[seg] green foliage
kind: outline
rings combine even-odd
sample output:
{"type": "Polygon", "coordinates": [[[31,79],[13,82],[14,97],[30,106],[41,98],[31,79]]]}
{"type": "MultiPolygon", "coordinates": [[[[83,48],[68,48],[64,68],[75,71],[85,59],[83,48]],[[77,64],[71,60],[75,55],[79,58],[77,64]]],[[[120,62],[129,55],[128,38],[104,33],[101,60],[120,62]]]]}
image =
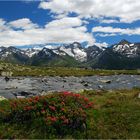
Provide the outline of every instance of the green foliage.
{"type": "Polygon", "coordinates": [[[87,97],[93,100],[94,100],[94,110],[90,111],[89,112],[89,123],[88,138],[91,139],[95,138],[96,139],[139,139],[140,137],[140,109],[139,111],[140,105],[140,100],[138,97],[139,92],[140,94],[140,90],[139,88],[135,88],[131,90],[121,90],[111,91],[113,90],[107,91],[85,91],[81,94],[87,95],[87,97]]]}
{"type": "Polygon", "coordinates": [[[64,135],[69,134],[70,131],[81,130],[83,125],[86,125],[87,115],[86,111],[91,108],[93,107],[93,103],[91,102],[85,97],[79,94],[76,94],[68,92],[63,92],[65,93],[58,93],[45,96],[38,96],[30,98],[24,99],[18,99],[9,101],[9,106],[6,111],[6,109],[2,107],[0,109],[0,116],[1,122],[10,123],[11,123],[11,125],[15,123],[27,125],[28,124],[33,124],[32,128],[36,129],[38,128],[40,129],[44,128],[46,133],[50,135],[50,137],[54,134],[59,136],[63,136],[64,135]]]}
{"type": "Polygon", "coordinates": [[[27,99],[21,99],[8,101],[4,101],[0,102],[0,107],[2,112],[0,116],[1,116],[0,127],[0,138],[4,138],[35,139],[59,138],[79,139],[136,139],[140,139],[140,99],[137,97],[140,92],[139,87],[131,90],[99,91],[85,91],[79,94],[71,95],[64,94],[60,93],[56,93],[41,97],[35,97],[27,99]],[[86,114],[86,129],[83,124],[84,120],[83,118],[81,123],[78,122],[81,120],[83,114],[80,110],[81,106],[86,114]],[[94,102],[93,108],[84,108],[86,102],[90,99],[90,102],[94,102]],[[66,120],[67,125],[63,124],[60,116],[65,116],[69,121],[66,120]],[[46,116],[53,116],[53,118],[47,118],[48,121],[42,119],[46,116]],[[45,113],[42,109],[44,106],[44,101],[48,103],[45,106],[45,113]],[[7,115],[7,120],[2,120],[6,117],[2,117],[2,114],[7,115]],[[73,119],[76,125],[70,125],[73,119]],[[18,104],[18,106],[13,106],[14,102],[18,104]],[[60,108],[64,108],[66,112],[63,112],[60,108]],[[37,106],[35,110],[31,107],[37,106]],[[62,103],[62,99],[66,100],[62,103]],[[13,118],[16,114],[17,118],[13,118]],[[30,119],[25,117],[30,116],[30,119]],[[4,111],[7,114],[3,114],[4,111]],[[24,112],[26,112],[22,115],[20,115],[24,112]],[[9,114],[12,116],[9,118],[9,114]],[[21,109],[23,112],[20,112],[21,109]],[[25,106],[25,110],[23,109],[25,106]],[[11,113],[14,112],[14,114],[11,113]]]}

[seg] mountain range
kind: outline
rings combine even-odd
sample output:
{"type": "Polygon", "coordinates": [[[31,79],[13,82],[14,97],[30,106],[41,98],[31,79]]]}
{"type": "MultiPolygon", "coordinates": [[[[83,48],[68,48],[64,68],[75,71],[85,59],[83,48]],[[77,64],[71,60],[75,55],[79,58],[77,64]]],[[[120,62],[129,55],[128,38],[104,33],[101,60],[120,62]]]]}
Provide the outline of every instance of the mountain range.
{"type": "Polygon", "coordinates": [[[82,47],[81,43],[75,42],[71,44],[54,47],[55,46],[49,46],[37,47],[25,49],[20,49],[12,46],[8,47],[0,47],[0,60],[12,63],[21,64],[31,65],[36,66],[49,66],[70,67],[81,67],[85,68],[114,69],[136,69],[140,68],[140,43],[132,43],[126,40],[123,40],[118,43],[107,48],[101,47],[99,47],[95,45],[87,47],[82,47]]]}

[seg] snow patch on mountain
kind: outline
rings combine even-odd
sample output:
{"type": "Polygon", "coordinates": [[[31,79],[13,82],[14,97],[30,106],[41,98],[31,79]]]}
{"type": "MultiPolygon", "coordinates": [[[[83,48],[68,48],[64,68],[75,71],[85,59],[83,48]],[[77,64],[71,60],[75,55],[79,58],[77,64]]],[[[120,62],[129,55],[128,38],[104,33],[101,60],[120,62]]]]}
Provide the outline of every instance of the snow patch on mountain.
{"type": "Polygon", "coordinates": [[[38,53],[40,50],[40,48],[30,48],[26,50],[25,49],[25,53],[24,51],[25,55],[27,55],[29,57],[31,57],[38,53]]]}
{"type": "Polygon", "coordinates": [[[82,62],[87,60],[87,54],[84,49],[75,48],[74,50],[73,48],[74,56],[76,59],[77,60],[81,61],[82,62]]]}
{"type": "Polygon", "coordinates": [[[50,57],[52,55],[49,49],[47,48],[43,48],[42,51],[43,52],[48,56],[50,57]]]}
{"type": "Polygon", "coordinates": [[[74,54],[72,52],[72,48],[67,48],[63,46],[59,48],[61,49],[60,50],[65,52],[66,53],[70,56],[74,57],[74,54]]]}
{"type": "Polygon", "coordinates": [[[134,46],[134,44],[130,44],[130,46],[134,46]]]}
{"type": "Polygon", "coordinates": [[[6,52],[0,55],[4,58],[9,57],[7,56],[13,53],[9,52],[6,52]]]}
{"type": "Polygon", "coordinates": [[[125,43],[124,41],[120,41],[122,42],[118,44],[113,46],[113,51],[117,52],[127,57],[137,57],[139,55],[140,51],[139,48],[140,50],[139,46],[140,47],[139,45],[137,45],[130,43],[125,43]]]}
{"type": "Polygon", "coordinates": [[[87,60],[87,54],[84,49],[81,49],[77,47],[77,43],[76,45],[75,43],[73,48],[69,47],[65,47],[65,46],[60,47],[60,50],[65,52],[66,53],[70,56],[75,58],[77,60],[82,62],[87,60]]]}
{"type": "Polygon", "coordinates": [[[60,46],[47,45],[45,46],[44,47],[44,48],[51,49],[51,50],[59,48],[60,46]]]}
{"type": "Polygon", "coordinates": [[[58,49],[53,49],[52,51],[56,54],[61,56],[65,56],[67,54],[65,52],[61,51],[58,49]]]}

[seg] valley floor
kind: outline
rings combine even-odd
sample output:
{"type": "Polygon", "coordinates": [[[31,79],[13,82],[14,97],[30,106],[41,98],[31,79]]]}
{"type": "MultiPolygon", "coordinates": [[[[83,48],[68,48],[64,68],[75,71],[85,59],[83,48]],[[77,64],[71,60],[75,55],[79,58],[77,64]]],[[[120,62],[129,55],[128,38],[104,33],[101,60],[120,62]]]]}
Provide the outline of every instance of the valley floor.
{"type": "MultiPolygon", "coordinates": [[[[111,139],[115,138],[120,139],[140,139],[140,70],[90,70],[70,68],[44,68],[6,64],[4,63],[2,67],[1,74],[8,72],[12,72],[12,75],[6,83],[4,75],[0,77],[0,96],[8,99],[0,102],[0,139],[4,138],[7,139],[25,139],[23,138],[30,139],[32,138],[37,139],[59,138],[80,139],[111,139]],[[51,126],[45,125],[40,122],[40,119],[36,119],[36,114],[43,115],[48,113],[52,115],[59,115],[56,117],[59,117],[60,106],[63,104],[67,111],[63,107],[61,110],[65,116],[69,117],[69,110],[74,109],[71,111],[77,115],[84,115],[76,112],[81,110],[81,108],[77,108],[81,102],[77,102],[74,98],[78,99],[82,96],[85,101],[89,100],[94,103],[94,107],[84,111],[87,113],[86,124],[82,123],[81,129],[68,129],[73,127],[69,121],[69,126],[60,133],[59,129],[55,129],[57,124],[51,126]],[[37,110],[30,111],[30,109],[34,109],[34,106],[28,106],[22,110],[15,110],[10,108],[10,103],[15,101],[21,103],[22,100],[24,104],[29,101],[33,102],[37,106],[37,110]],[[68,101],[64,103],[59,100],[58,92],[62,92],[62,91],[71,91],[75,94],[80,92],[80,95],[72,95],[73,99],[68,101]],[[53,104],[54,106],[50,106],[49,105],[50,109],[47,108],[45,103],[46,110],[44,112],[44,106],[42,109],[41,103],[35,100],[38,99],[38,95],[43,95],[39,97],[42,99],[46,98],[50,100],[46,102],[48,105],[53,104]],[[59,109],[55,112],[54,105],[59,109]],[[24,119],[27,121],[26,123],[21,121],[20,120],[24,119]],[[29,116],[35,118],[34,120],[27,117],[29,116]],[[27,114],[25,109],[29,109],[29,113],[28,111],[27,114]],[[31,97],[30,100],[24,97],[31,97]],[[54,98],[50,98],[53,94],[54,98]],[[65,106],[65,103],[69,105],[65,106]],[[10,113],[11,119],[9,116],[10,113]]],[[[76,125],[81,124],[81,120],[73,114],[73,121],[78,118],[76,125]]],[[[21,107],[17,104],[13,105],[17,107],[21,107]]],[[[55,118],[50,118],[56,122],[55,118]]],[[[66,118],[65,123],[68,123],[66,118]]],[[[1,97],[0,100],[4,100],[1,97]]],[[[66,92],[66,96],[68,93],[66,92]]]]}

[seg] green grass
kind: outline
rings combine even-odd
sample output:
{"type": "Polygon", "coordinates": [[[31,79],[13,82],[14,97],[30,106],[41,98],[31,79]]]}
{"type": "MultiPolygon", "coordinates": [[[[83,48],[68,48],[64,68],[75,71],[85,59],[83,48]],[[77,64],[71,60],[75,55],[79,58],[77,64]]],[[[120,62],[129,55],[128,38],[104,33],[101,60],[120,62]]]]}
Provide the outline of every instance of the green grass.
{"type": "Polygon", "coordinates": [[[140,109],[139,111],[140,105],[140,99],[138,99],[138,94],[140,93],[140,89],[135,89],[131,90],[126,90],[106,91],[98,91],[100,92],[87,91],[82,94],[87,94],[87,97],[92,98],[93,101],[95,101],[95,107],[97,109],[90,112],[89,113],[90,118],[89,125],[88,138],[103,138],[108,139],[108,138],[127,139],[125,138],[132,139],[139,139],[140,137],[140,109]],[[92,116],[93,113],[93,118],[92,116]]]}
{"type": "Polygon", "coordinates": [[[115,75],[126,74],[134,74],[138,75],[140,74],[140,70],[91,70],[87,69],[79,68],[56,67],[43,67],[27,66],[23,65],[13,64],[2,62],[0,62],[0,71],[9,71],[13,72],[13,76],[84,76],[101,75],[112,75],[117,74],[115,75]]]}
{"type": "MultiPolygon", "coordinates": [[[[87,111],[88,116],[87,119],[87,129],[81,130],[79,130],[69,131],[69,133],[65,135],[58,135],[57,136],[55,132],[47,133],[47,132],[43,126],[39,127],[37,122],[35,121],[31,121],[30,123],[22,124],[20,122],[10,123],[5,123],[1,121],[0,124],[0,138],[20,138],[18,139],[27,138],[55,138],[84,139],[88,138],[89,139],[114,139],[112,138],[119,139],[140,139],[140,100],[138,97],[139,92],[140,94],[140,89],[136,88],[131,90],[130,90],[98,91],[84,91],[80,94],[85,96],[89,98],[93,103],[94,101],[94,108],[87,111]]],[[[5,109],[9,107],[8,102],[9,101],[5,101],[0,103],[0,107],[5,107],[5,109]]]]}

